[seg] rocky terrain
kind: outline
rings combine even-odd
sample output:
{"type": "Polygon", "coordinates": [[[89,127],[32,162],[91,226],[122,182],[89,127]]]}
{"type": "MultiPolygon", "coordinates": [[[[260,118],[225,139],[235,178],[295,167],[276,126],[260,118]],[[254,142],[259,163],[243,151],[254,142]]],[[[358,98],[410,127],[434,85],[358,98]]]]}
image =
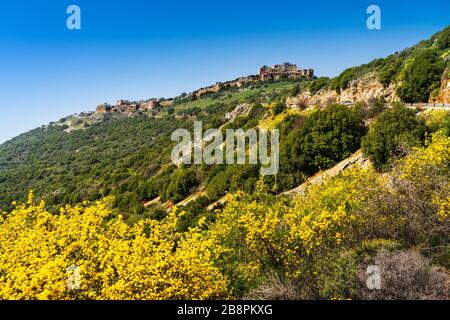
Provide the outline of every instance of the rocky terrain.
{"type": "Polygon", "coordinates": [[[314,94],[307,90],[295,97],[288,99],[287,104],[293,106],[305,103],[308,105],[318,104],[319,105],[326,105],[332,103],[354,103],[358,101],[370,102],[380,98],[389,103],[400,100],[396,94],[396,84],[392,83],[386,87],[379,82],[376,74],[372,72],[367,74],[360,78],[351,81],[346,89],[343,90],[339,93],[335,90],[328,88],[323,89],[314,94]]]}
{"type": "MultiPolygon", "coordinates": [[[[435,100],[435,102],[440,103],[450,103],[450,79],[448,78],[442,80],[441,86],[437,96],[435,100]]],[[[429,101],[432,102],[433,102],[433,100],[429,101]]]]}

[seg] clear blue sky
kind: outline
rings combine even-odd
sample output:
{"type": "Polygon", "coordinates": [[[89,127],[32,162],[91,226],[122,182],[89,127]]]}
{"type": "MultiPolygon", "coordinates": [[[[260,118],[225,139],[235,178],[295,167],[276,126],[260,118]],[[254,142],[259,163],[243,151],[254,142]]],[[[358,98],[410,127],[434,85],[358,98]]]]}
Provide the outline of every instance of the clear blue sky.
{"type": "Polygon", "coordinates": [[[255,74],[260,66],[289,61],[303,67],[314,68],[317,75],[333,76],[350,66],[361,64],[412,45],[449,25],[450,0],[429,1],[353,0],[340,1],[236,0],[219,1],[173,0],[130,0],[124,1],[102,0],[5,0],[0,3],[0,143],[28,130],[70,114],[94,109],[97,104],[114,101],[121,98],[135,100],[153,97],[169,97],[220,81],[232,79],[242,75],[255,74]],[[71,4],[79,5],[82,11],[82,30],[69,32],[66,27],[66,9],[71,4]],[[371,4],[380,5],[382,15],[382,30],[368,30],[366,26],[366,8],[371,4]]]}

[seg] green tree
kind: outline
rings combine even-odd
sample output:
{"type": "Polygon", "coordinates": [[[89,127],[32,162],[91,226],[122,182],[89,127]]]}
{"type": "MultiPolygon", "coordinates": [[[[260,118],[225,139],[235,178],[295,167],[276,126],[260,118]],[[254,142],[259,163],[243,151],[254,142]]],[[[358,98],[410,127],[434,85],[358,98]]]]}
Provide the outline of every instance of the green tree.
{"type": "Polygon", "coordinates": [[[416,116],[414,110],[406,108],[400,104],[395,104],[392,108],[382,113],[372,126],[369,132],[362,140],[362,148],[364,153],[373,163],[376,168],[383,170],[389,167],[391,160],[404,154],[407,149],[413,146],[421,145],[424,140],[425,132],[425,125],[422,120],[416,116]]]}
{"type": "Polygon", "coordinates": [[[436,48],[437,48],[440,50],[445,50],[450,48],[450,26],[448,27],[439,33],[437,35],[435,43],[436,48]]]}
{"type": "Polygon", "coordinates": [[[197,182],[196,176],[194,171],[190,169],[180,168],[179,170],[175,171],[172,175],[170,182],[167,187],[166,192],[166,199],[171,201],[178,202],[182,200],[190,194],[191,188],[195,186],[197,182]]]}
{"type": "Polygon", "coordinates": [[[318,170],[327,168],[350,155],[359,149],[361,139],[366,132],[366,128],[363,121],[356,110],[340,105],[333,105],[325,109],[314,113],[309,117],[301,128],[289,134],[284,143],[282,143],[280,152],[281,170],[287,172],[303,172],[311,174],[318,170]]]}
{"type": "Polygon", "coordinates": [[[314,95],[315,94],[320,90],[324,88],[330,84],[330,79],[327,77],[323,77],[319,78],[310,82],[308,86],[310,93],[314,95]]]}
{"type": "Polygon", "coordinates": [[[440,81],[444,68],[444,64],[437,51],[430,49],[419,51],[411,60],[407,62],[400,75],[401,85],[398,87],[397,92],[398,96],[405,102],[409,103],[422,102],[428,102],[431,92],[440,87],[440,81]]]}

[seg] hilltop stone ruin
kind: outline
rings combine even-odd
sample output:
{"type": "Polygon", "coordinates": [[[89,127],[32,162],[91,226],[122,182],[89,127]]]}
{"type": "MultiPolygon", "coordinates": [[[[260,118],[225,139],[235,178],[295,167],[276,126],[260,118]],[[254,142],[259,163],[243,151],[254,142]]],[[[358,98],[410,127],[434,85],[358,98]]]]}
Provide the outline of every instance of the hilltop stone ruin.
{"type": "MultiPolygon", "coordinates": [[[[278,80],[285,79],[312,80],[314,77],[314,69],[299,69],[296,64],[287,63],[277,64],[271,67],[264,66],[260,68],[258,75],[252,75],[238,78],[234,80],[225,82],[217,82],[216,84],[196,90],[190,94],[196,98],[198,98],[209,93],[216,93],[224,89],[235,87],[239,88],[249,84],[261,81],[278,80]]],[[[164,99],[160,100],[152,99],[151,100],[135,102],[131,102],[127,100],[118,100],[116,105],[110,105],[106,103],[97,106],[96,111],[98,113],[121,112],[132,112],[152,110],[159,107],[164,108],[169,108],[173,103],[174,99],[164,99]]]]}
{"type": "Polygon", "coordinates": [[[298,69],[297,65],[285,62],[284,64],[278,64],[271,67],[264,66],[260,68],[258,75],[252,75],[225,82],[218,82],[214,85],[199,89],[193,93],[197,98],[208,93],[215,93],[223,89],[234,87],[242,87],[242,86],[260,81],[287,79],[299,79],[312,80],[314,77],[314,69],[298,69]]]}
{"type": "Polygon", "coordinates": [[[286,78],[291,79],[297,79],[304,78],[309,80],[314,77],[314,69],[298,69],[297,65],[289,63],[285,63],[283,64],[278,64],[271,67],[264,66],[260,68],[259,77],[262,80],[274,80],[286,78]]]}
{"type": "Polygon", "coordinates": [[[173,102],[173,99],[163,100],[159,101],[153,98],[152,100],[133,102],[126,100],[118,100],[115,105],[110,105],[107,103],[102,104],[96,107],[96,113],[121,112],[128,112],[132,113],[132,112],[152,110],[160,107],[164,107],[166,108],[171,106],[173,102]]]}

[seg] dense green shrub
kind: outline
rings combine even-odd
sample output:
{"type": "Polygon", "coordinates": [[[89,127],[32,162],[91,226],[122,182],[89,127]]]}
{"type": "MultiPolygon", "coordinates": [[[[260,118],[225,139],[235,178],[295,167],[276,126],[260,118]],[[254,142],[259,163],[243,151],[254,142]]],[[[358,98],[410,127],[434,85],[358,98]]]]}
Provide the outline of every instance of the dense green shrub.
{"type": "Polygon", "coordinates": [[[165,199],[170,200],[175,202],[179,202],[188,196],[191,192],[192,187],[197,186],[197,181],[195,171],[191,169],[180,168],[179,170],[175,171],[172,175],[169,183],[166,190],[165,199]]]}
{"type": "Polygon", "coordinates": [[[429,49],[420,51],[406,64],[400,75],[401,84],[398,88],[397,93],[400,98],[405,102],[409,103],[422,102],[428,102],[431,92],[440,87],[440,81],[444,68],[444,64],[437,51],[429,49]]]}
{"type": "Polygon", "coordinates": [[[301,89],[299,84],[298,84],[294,86],[290,89],[289,94],[290,97],[294,97],[298,95],[301,89]]]}
{"type": "Polygon", "coordinates": [[[402,59],[400,59],[396,54],[385,59],[383,66],[380,71],[379,74],[379,81],[385,86],[387,86],[396,79],[402,67],[402,59]]]}
{"type": "Polygon", "coordinates": [[[358,102],[353,105],[353,107],[359,114],[361,118],[366,120],[375,118],[377,116],[385,109],[385,103],[380,99],[378,99],[374,101],[369,103],[362,102],[358,102]]]}
{"type": "Polygon", "coordinates": [[[370,72],[377,70],[383,63],[383,59],[375,59],[369,63],[357,67],[353,67],[345,70],[338,76],[331,80],[331,88],[339,93],[342,90],[346,89],[351,81],[370,72]]]}
{"type": "Polygon", "coordinates": [[[434,46],[439,50],[446,50],[450,48],[450,26],[440,32],[432,38],[436,38],[435,41],[434,46]]]}
{"type": "Polygon", "coordinates": [[[228,192],[240,190],[247,192],[252,192],[254,185],[258,179],[260,167],[259,165],[253,165],[247,164],[245,165],[225,165],[216,169],[207,184],[208,194],[212,199],[216,199],[228,192]],[[221,168],[224,171],[220,171],[221,168]]]}
{"type": "Polygon", "coordinates": [[[316,93],[330,84],[330,79],[327,77],[321,77],[319,78],[314,80],[309,83],[308,88],[311,94],[312,95],[316,94],[316,93]]]}
{"type": "Polygon", "coordinates": [[[395,104],[392,108],[382,113],[372,126],[367,135],[363,138],[362,143],[363,152],[372,161],[376,168],[380,169],[384,169],[388,167],[393,159],[404,154],[410,147],[421,145],[424,139],[425,133],[425,126],[422,120],[417,117],[414,110],[406,108],[399,104],[395,104]]]}

